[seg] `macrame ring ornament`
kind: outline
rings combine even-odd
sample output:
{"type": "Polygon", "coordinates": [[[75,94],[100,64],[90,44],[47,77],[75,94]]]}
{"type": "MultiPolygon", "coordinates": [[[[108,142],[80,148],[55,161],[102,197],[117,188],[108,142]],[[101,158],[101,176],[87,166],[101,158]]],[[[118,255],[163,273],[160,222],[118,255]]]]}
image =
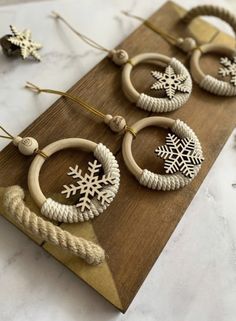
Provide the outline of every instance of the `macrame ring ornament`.
{"type": "Polygon", "coordinates": [[[98,144],[88,140],[77,138],[70,138],[57,141],[49,145],[42,149],[40,154],[36,155],[30,167],[28,175],[28,185],[31,196],[41,210],[42,215],[48,218],[59,222],[72,223],[87,221],[87,220],[92,219],[100,214],[108,207],[110,202],[114,199],[119,187],[120,175],[118,164],[114,156],[107,147],[100,143],[98,144]],[[107,184],[102,188],[109,192],[111,197],[109,203],[102,204],[95,196],[91,199],[90,208],[82,212],[79,208],[74,205],[65,205],[55,201],[50,198],[46,198],[41,189],[39,182],[39,177],[40,171],[46,159],[43,155],[49,157],[55,153],[68,148],[73,149],[78,149],[93,153],[95,158],[101,163],[105,175],[110,174],[113,178],[113,184],[107,184]]]}
{"type": "Polygon", "coordinates": [[[190,75],[188,71],[181,62],[174,58],[171,58],[167,56],[156,53],[144,53],[136,56],[131,59],[124,65],[122,75],[122,87],[125,94],[128,99],[132,102],[136,103],[136,106],[148,111],[157,112],[167,112],[175,110],[182,106],[189,99],[192,89],[192,83],[190,75]],[[184,84],[187,89],[187,92],[176,92],[173,98],[169,99],[168,97],[162,98],[153,97],[137,91],[132,84],[131,79],[131,72],[134,66],[135,66],[143,62],[149,62],[158,65],[163,66],[163,65],[172,67],[176,75],[183,75],[185,79],[184,84]]]}
{"type": "MultiPolygon", "coordinates": [[[[234,60],[231,64],[235,64],[236,55],[236,51],[224,45],[209,43],[200,46],[193,50],[190,65],[191,63],[191,73],[193,78],[199,86],[207,91],[216,95],[225,96],[236,96],[236,81],[233,86],[233,84],[226,81],[219,80],[209,75],[205,75],[201,69],[199,63],[199,61],[203,53],[215,52],[234,60]]],[[[195,18],[199,16],[213,16],[219,18],[224,21],[228,23],[236,34],[236,16],[225,8],[219,6],[211,5],[200,5],[195,7],[188,11],[182,19],[187,24],[191,22],[195,18]]],[[[226,74],[230,75],[232,70],[234,74],[234,66],[230,72],[230,65],[228,71],[226,69],[226,74]]]]}
{"type": "Polygon", "coordinates": [[[228,82],[220,80],[215,78],[210,75],[206,75],[202,70],[200,66],[200,59],[203,54],[213,52],[219,53],[232,59],[236,55],[236,51],[228,47],[216,44],[204,44],[194,50],[192,54],[190,63],[191,73],[193,78],[200,87],[213,94],[223,96],[236,96],[236,86],[228,82]]]}
{"type": "MultiPolygon", "coordinates": [[[[136,178],[140,184],[151,189],[158,190],[168,191],[172,190],[176,190],[185,186],[190,183],[197,174],[201,168],[201,164],[194,166],[194,176],[191,178],[185,177],[182,173],[168,174],[163,175],[154,173],[146,169],[141,169],[135,161],[131,149],[132,145],[133,137],[132,133],[128,132],[125,135],[123,142],[122,151],[124,160],[129,170],[136,178]]],[[[195,150],[198,155],[203,158],[203,155],[201,145],[196,135],[190,127],[181,120],[174,120],[169,118],[163,117],[147,117],[135,123],[132,128],[136,134],[143,129],[149,126],[155,126],[164,128],[169,129],[180,138],[185,138],[193,140],[195,146],[195,150]]]]}

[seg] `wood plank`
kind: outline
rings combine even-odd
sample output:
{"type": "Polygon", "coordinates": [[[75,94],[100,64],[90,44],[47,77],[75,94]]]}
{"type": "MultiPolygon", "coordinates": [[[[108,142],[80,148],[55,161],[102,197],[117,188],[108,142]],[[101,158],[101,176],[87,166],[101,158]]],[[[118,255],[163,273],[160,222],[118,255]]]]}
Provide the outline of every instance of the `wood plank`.
{"type": "MultiPolygon", "coordinates": [[[[179,118],[187,122],[197,133],[203,145],[206,160],[200,173],[191,185],[180,191],[168,192],[158,192],[149,190],[141,186],[127,170],[122,159],[121,150],[122,137],[113,133],[98,119],[81,110],[74,104],[64,99],[60,99],[54,104],[30,126],[22,134],[32,135],[40,141],[40,147],[63,137],[82,137],[106,144],[117,156],[121,170],[121,186],[119,194],[106,212],[92,222],[83,224],[61,224],[61,227],[73,233],[98,242],[106,251],[108,256],[105,263],[98,267],[90,267],[79,259],[47,243],[42,246],[56,258],[123,312],[127,309],[152,266],[158,257],[212,165],[233,128],[236,121],[234,98],[216,97],[205,92],[195,85],[191,99],[179,110],[167,115],[173,118],[179,118]]],[[[99,107],[102,112],[123,115],[130,125],[137,120],[150,115],[129,103],[122,92],[120,81],[121,76],[119,68],[112,64],[108,59],[104,59],[88,74],[70,89],[70,92],[83,98],[99,107]]],[[[185,10],[169,1],[150,18],[151,22],[178,36],[194,35],[198,42],[220,41],[230,43],[230,38],[203,20],[197,19],[187,27],[179,21],[185,10]]],[[[83,152],[66,151],[55,155],[46,162],[42,170],[41,179],[42,188],[46,195],[61,201],[60,189],[67,182],[66,174],[68,166],[78,164],[85,171],[90,156],[83,152]]],[[[150,30],[142,25],[120,45],[132,55],[139,53],[151,51],[174,56],[187,63],[186,56],[150,30]]],[[[164,142],[165,131],[157,128],[149,128],[142,131],[134,142],[133,152],[139,166],[161,173],[163,163],[154,156],[153,151],[157,145],[164,142]]],[[[0,154],[0,179],[2,187],[19,183],[27,191],[26,176],[31,159],[25,158],[10,144],[0,154]]],[[[151,68],[148,64],[136,68],[132,75],[135,86],[140,90],[147,92],[152,80],[147,71],[151,68]]],[[[203,69],[215,76],[218,67],[216,57],[207,56],[202,58],[203,69]]]]}

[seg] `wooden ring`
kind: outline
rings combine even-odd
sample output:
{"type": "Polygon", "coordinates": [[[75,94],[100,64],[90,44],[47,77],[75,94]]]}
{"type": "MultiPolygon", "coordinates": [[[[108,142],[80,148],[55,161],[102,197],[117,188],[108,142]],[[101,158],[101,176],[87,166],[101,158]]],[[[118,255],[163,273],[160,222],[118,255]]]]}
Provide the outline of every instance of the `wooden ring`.
{"type": "Polygon", "coordinates": [[[156,53],[143,53],[145,54],[140,54],[134,57],[124,65],[122,73],[122,87],[125,94],[128,99],[139,107],[145,110],[156,112],[166,112],[174,110],[182,106],[189,98],[191,93],[192,87],[192,83],[190,75],[188,71],[181,62],[174,58],[171,58],[167,56],[156,53]],[[171,100],[167,97],[163,98],[159,98],[150,96],[143,93],[139,93],[134,87],[131,81],[131,74],[133,67],[143,62],[149,62],[154,64],[163,66],[170,65],[178,75],[180,73],[186,75],[185,85],[189,88],[189,92],[177,92],[171,100]]]}
{"type": "Polygon", "coordinates": [[[49,157],[59,151],[70,148],[83,150],[87,152],[93,152],[96,157],[103,167],[104,173],[106,174],[110,173],[115,179],[115,183],[110,187],[107,186],[103,188],[108,188],[112,189],[113,199],[118,191],[119,185],[119,177],[120,177],[118,164],[113,154],[102,144],[97,144],[89,140],[78,138],[70,138],[68,139],[64,139],[54,142],[42,149],[42,154],[37,154],[31,164],[28,175],[28,185],[31,196],[40,209],[43,215],[51,219],[62,222],[68,222],[70,223],[87,220],[99,215],[109,204],[97,205],[97,207],[92,209],[81,213],[74,205],[64,205],[45,197],[40,187],[39,178],[41,168],[46,160],[43,156],[45,154],[49,157]],[[52,214],[52,209],[47,209],[53,204],[54,209],[52,214]]]}
{"type": "Polygon", "coordinates": [[[212,93],[216,95],[227,96],[236,96],[236,87],[228,82],[217,79],[214,77],[205,74],[202,70],[200,66],[200,59],[203,54],[213,52],[218,53],[231,58],[236,55],[236,51],[228,47],[222,45],[210,43],[202,45],[198,48],[194,49],[191,58],[190,62],[190,66],[191,74],[194,80],[199,86],[207,91],[212,93]]]}
{"type": "MultiPolygon", "coordinates": [[[[141,184],[150,188],[161,190],[165,190],[176,189],[184,186],[193,180],[182,176],[182,174],[162,175],[149,172],[152,176],[156,176],[157,181],[163,180],[162,187],[151,187],[146,183],[142,182],[144,172],[149,170],[140,168],[134,159],[132,152],[132,148],[133,136],[130,132],[126,132],[123,140],[122,151],[124,161],[126,165],[129,170],[136,178],[141,184]],[[171,179],[172,176],[174,181],[175,186],[169,188],[167,187],[168,183],[171,179]]],[[[197,137],[193,131],[183,122],[179,120],[174,120],[169,118],[163,117],[147,117],[139,121],[132,125],[132,129],[137,133],[143,129],[150,126],[155,126],[164,128],[172,130],[175,133],[183,138],[190,138],[194,140],[196,148],[200,155],[202,155],[201,145],[197,137]]],[[[196,174],[197,174],[201,166],[199,164],[196,168],[196,174]]]]}

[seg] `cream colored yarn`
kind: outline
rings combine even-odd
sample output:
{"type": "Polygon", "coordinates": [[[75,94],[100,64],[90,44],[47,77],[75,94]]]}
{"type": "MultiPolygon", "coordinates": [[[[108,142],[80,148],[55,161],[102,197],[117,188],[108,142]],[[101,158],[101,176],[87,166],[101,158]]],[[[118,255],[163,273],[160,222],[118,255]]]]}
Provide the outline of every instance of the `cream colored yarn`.
{"type": "Polygon", "coordinates": [[[223,96],[236,96],[236,87],[229,83],[228,82],[219,80],[209,75],[206,75],[200,83],[199,86],[207,91],[216,95],[223,96]]]}
{"type": "Polygon", "coordinates": [[[90,241],[85,240],[84,238],[73,236],[73,235],[48,221],[46,221],[42,218],[38,216],[27,207],[23,200],[24,198],[24,192],[22,188],[18,186],[13,186],[8,188],[4,196],[3,204],[6,209],[7,213],[18,223],[26,230],[43,239],[43,240],[58,246],[83,259],[89,264],[96,265],[102,263],[105,259],[105,253],[103,249],[98,245],[90,241]]]}
{"type": "Polygon", "coordinates": [[[234,14],[227,9],[223,7],[212,5],[200,5],[193,8],[187,12],[183,19],[184,22],[188,23],[198,16],[212,16],[217,17],[223,20],[229,24],[232,28],[235,34],[236,34],[236,18],[235,14],[234,14]]]}
{"type": "MultiPolygon", "coordinates": [[[[109,207],[109,203],[104,203],[103,205],[95,198],[91,200],[91,205],[90,209],[83,212],[77,207],[72,205],[65,205],[55,201],[48,197],[42,206],[41,211],[42,215],[43,215],[51,220],[68,223],[74,223],[87,221],[96,217],[109,207]]],[[[105,175],[109,173],[115,178],[115,183],[112,185],[104,187],[104,189],[109,189],[112,194],[112,199],[114,199],[118,191],[120,182],[120,174],[118,162],[114,156],[107,147],[100,143],[99,143],[95,149],[94,154],[95,158],[102,164],[105,175]]]]}
{"type": "MultiPolygon", "coordinates": [[[[190,183],[200,170],[201,165],[195,165],[195,173],[194,177],[190,179],[186,177],[180,173],[175,174],[167,175],[156,174],[146,169],[144,169],[141,176],[139,180],[140,184],[154,190],[160,190],[165,191],[176,190],[185,186],[190,183]]],[[[171,129],[173,133],[182,138],[189,138],[194,140],[195,144],[195,149],[199,155],[203,156],[201,144],[193,130],[186,124],[182,121],[176,120],[173,125],[171,129]]]]}

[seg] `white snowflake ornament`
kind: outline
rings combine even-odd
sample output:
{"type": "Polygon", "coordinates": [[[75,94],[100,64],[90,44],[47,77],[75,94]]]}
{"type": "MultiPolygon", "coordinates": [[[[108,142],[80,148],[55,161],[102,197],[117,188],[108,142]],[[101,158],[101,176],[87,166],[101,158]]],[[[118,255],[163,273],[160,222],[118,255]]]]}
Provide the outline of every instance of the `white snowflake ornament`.
{"type": "Polygon", "coordinates": [[[91,199],[96,196],[97,200],[101,202],[102,206],[106,203],[110,203],[112,199],[113,195],[111,191],[108,190],[103,186],[115,184],[115,178],[110,174],[99,176],[99,172],[102,165],[98,163],[96,159],[93,163],[89,162],[88,167],[89,175],[87,172],[83,177],[82,171],[76,164],[75,168],[71,167],[68,169],[70,170],[67,174],[76,180],[76,184],[64,185],[64,189],[61,193],[66,195],[66,199],[79,193],[79,200],[76,206],[80,208],[82,213],[83,212],[90,209],[91,199]]]}
{"type": "Polygon", "coordinates": [[[195,174],[195,165],[200,165],[204,159],[204,158],[195,151],[195,144],[192,139],[186,138],[181,139],[173,134],[169,133],[166,138],[166,145],[158,147],[155,151],[157,155],[165,160],[164,167],[167,174],[173,174],[177,172],[181,172],[184,175],[189,178],[193,178],[195,174]]]}
{"type": "Polygon", "coordinates": [[[43,47],[40,43],[32,41],[31,36],[31,31],[28,29],[24,30],[23,32],[19,32],[14,26],[10,26],[11,32],[12,30],[13,35],[8,38],[8,41],[13,44],[19,47],[21,51],[21,54],[24,60],[30,56],[34,57],[34,58],[40,62],[41,58],[37,51],[43,47]]]}
{"type": "Polygon", "coordinates": [[[187,79],[187,75],[181,74],[176,74],[173,68],[169,65],[166,68],[164,73],[156,71],[151,71],[151,75],[157,80],[151,87],[151,89],[158,90],[164,89],[168,98],[171,99],[175,96],[177,90],[178,91],[188,93],[190,92],[190,89],[183,82],[187,79]]]}
{"type": "Polygon", "coordinates": [[[218,74],[224,77],[229,76],[231,76],[230,83],[232,83],[235,87],[236,85],[236,56],[235,56],[231,59],[230,59],[227,57],[221,58],[220,60],[220,64],[225,67],[223,67],[219,68],[218,74]]]}

